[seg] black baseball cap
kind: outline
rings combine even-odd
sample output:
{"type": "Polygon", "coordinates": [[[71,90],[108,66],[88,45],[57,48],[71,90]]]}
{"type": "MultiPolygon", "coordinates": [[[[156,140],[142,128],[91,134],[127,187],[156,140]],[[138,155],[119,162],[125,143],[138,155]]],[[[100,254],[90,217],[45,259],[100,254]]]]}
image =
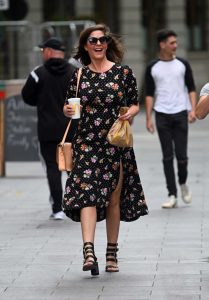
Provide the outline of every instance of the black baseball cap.
{"type": "Polygon", "coordinates": [[[48,39],[41,44],[38,45],[38,47],[43,49],[46,48],[51,48],[55,50],[59,50],[64,52],[66,49],[66,48],[60,39],[55,37],[52,37],[48,39]]]}

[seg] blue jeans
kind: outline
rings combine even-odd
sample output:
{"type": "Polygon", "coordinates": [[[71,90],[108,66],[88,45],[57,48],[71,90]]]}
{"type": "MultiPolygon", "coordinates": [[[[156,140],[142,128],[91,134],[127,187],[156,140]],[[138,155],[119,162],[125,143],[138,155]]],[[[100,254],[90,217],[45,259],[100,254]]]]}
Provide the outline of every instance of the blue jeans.
{"type": "Polygon", "coordinates": [[[156,125],[161,145],[162,152],[163,156],[163,162],[164,170],[168,192],[169,197],[171,195],[177,196],[177,190],[175,177],[174,164],[174,154],[177,160],[178,176],[178,180],[179,184],[183,184],[186,182],[188,173],[187,171],[188,159],[187,155],[188,133],[188,115],[186,110],[181,112],[173,114],[168,114],[156,112],[155,115],[156,121],[156,125]]]}

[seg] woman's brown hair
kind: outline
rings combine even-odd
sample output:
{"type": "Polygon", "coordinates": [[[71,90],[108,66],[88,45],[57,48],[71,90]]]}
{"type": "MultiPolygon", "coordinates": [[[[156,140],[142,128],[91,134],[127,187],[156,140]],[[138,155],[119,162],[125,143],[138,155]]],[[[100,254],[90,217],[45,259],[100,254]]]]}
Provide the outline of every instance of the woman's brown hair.
{"type": "Polygon", "coordinates": [[[93,26],[92,26],[85,29],[81,32],[79,40],[79,44],[77,48],[77,52],[74,57],[76,59],[80,60],[83,65],[89,65],[91,62],[88,52],[85,50],[84,46],[86,45],[88,37],[89,37],[91,33],[98,30],[103,32],[105,36],[109,38],[107,50],[106,55],[108,60],[109,60],[116,63],[121,63],[124,53],[124,48],[121,39],[121,37],[115,34],[111,33],[108,27],[104,24],[98,24],[93,26]]]}

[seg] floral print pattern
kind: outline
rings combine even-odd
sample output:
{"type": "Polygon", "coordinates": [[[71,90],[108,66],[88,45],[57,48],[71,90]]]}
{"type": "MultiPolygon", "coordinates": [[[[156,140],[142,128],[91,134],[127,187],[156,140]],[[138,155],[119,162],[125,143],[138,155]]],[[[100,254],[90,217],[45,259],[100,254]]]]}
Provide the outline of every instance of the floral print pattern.
{"type": "MultiPolygon", "coordinates": [[[[75,221],[80,221],[80,209],[89,206],[96,206],[97,210],[97,222],[106,218],[106,208],[110,201],[111,194],[115,189],[119,180],[120,164],[121,160],[123,168],[123,183],[120,200],[121,218],[122,221],[133,221],[148,213],[148,209],[144,197],[143,189],[140,180],[138,172],[133,148],[120,148],[109,144],[106,138],[108,132],[112,125],[119,115],[119,110],[121,106],[130,106],[138,103],[138,94],[135,76],[129,67],[115,64],[111,69],[103,73],[97,73],[92,71],[87,67],[83,67],[79,87],[79,95],[82,107],[81,118],[79,121],[78,128],[73,140],[73,153],[74,169],[70,172],[66,183],[65,194],[63,200],[63,209],[67,216],[75,221]]],[[[75,72],[71,80],[68,92],[67,97],[75,97],[77,78],[77,72],[75,72]]]]}

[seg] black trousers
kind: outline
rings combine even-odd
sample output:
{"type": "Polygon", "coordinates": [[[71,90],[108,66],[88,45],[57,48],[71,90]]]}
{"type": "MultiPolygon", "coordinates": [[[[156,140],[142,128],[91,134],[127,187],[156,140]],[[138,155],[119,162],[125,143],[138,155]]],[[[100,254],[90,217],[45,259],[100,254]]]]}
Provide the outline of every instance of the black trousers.
{"type": "Polygon", "coordinates": [[[62,210],[62,199],[63,195],[62,184],[62,174],[58,169],[56,161],[56,149],[58,142],[50,141],[51,142],[40,141],[40,151],[43,158],[46,166],[46,170],[49,187],[50,193],[50,201],[52,205],[52,213],[56,213],[62,210]]]}
{"type": "Polygon", "coordinates": [[[179,184],[183,184],[186,182],[188,173],[187,171],[188,159],[187,155],[188,133],[188,120],[187,111],[183,111],[175,114],[168,114],[156,112],[155,114],[156,120],[156,125],[161,145],[162,152],[163,156],[163,162],[164,170],[168,192],[168,196],[173,195],[177,196],[177,190],[175,177],[174,164],[174,155],[177,159],[178,179],[179,184]]]}

